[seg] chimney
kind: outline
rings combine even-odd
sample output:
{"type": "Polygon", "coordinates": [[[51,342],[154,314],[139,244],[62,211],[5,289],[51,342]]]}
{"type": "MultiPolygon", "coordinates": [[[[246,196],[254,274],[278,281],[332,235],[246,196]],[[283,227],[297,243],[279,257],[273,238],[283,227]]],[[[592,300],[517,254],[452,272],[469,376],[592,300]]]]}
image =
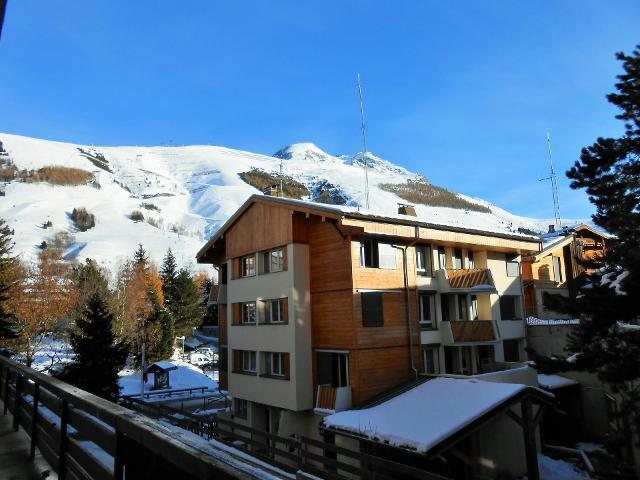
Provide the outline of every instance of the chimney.
{"type": "Polygon", "coordinates": [[[262,191],[263,194],[267,196],[279,197],[283,197],[283,193],[280,191],[280,187],[277,183],[268,187],[262,191]]]}
{"type": "Polygon", "coordinates": [[[404,204],[398,203],[398,214],[412,216],[416,217],[417,215],[414,205],[404,204]]]}
{"type": "Polygon", "coordinates": [[[551,224],[553,225],[549,225],[548,229],[548,233],[555,233],[555,225],[551,224]]]}

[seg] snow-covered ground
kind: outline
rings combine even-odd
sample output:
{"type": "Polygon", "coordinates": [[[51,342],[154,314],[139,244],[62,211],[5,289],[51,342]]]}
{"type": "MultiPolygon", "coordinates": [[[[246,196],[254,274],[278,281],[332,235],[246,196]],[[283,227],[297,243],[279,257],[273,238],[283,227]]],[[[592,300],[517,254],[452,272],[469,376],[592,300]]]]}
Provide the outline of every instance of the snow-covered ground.
{"type": "MultiPolygon", "coordinates": [[[[248,197],[258,191],[239,178],[238,173],[257,168],[270,172],[277,171],[282,161],[284,173],[302,182],[311,190],[321,182],[330,182],[354,206],[363,204],[364,188],[362,161],[360,156],[331,156],[310,143],[292,145],[270,156],[212,146],[158,147],[95,147],[43,140],[0,132],[0,140],[19,169],[35,169],[53,165],[77,168],[92,172],[100,186],[52,186],[48,184],[13,182],[2,187],[6,194],[0,202],[0,214],[15,231],[16,251],[29,259],[35,258],[40,243],[51,238],[55,231],[72,232],[76,240],[66,253],[69,258],[93,258],[112,268],[132,253],[140,241],[156,261],[160,261],[170,246],[181,265],[193,263],[195,254],[206,239],[226,221],[248,197]],[[96,226],[85,232],[75,231],[69,216],[74,207],[85,207],[96,216],[96,226]],[[133,223],[128,216],[137,209],[158,226],[145,222],[133,223]],[[99,168],[78,149],[104,159],[109,171],[99,168]],[[48,219],[54,224],[49,230],[40,227],[48,219]],[[142,208],[142,203],[151,203],[160,210],[142,208]]],[[[485,201],[461,195],[464,199],[491,208],[491,214],[446,208],[416,205],[419,218],[429,222],[493,231],[514,233],[520,227],[535,231],[546,231],[549,219],[537,220],[514,215],[485,201]]],[[[397,203],[405,201],[377,187],[379,183],[401,183],[418,176],[404,168],[369,154],[370,212],[384,215],[396,214],[397,203]]]]}
{"type": "Polygon", "coordinates": [[[590,476],[582,470],[572,464],[562,460],[556,460],[542,454],[538,454],[538,462],[540,470],[540,480],[589,480],[590,476]]]}
{"type": "MultiPolygon", "coordinates": [[[[200,387],[205,387],[211,390],[218,391],[218,383],[212,378],[197,367],[181,360],[172,360],[171,362],[179,368],[169,372],[170,384],[171,389],[180,389],[200,387]]],[[[119,382],[121,387],[120,395],[130,395],[139,394],[141,389],[141,374],[140,370],[123,370],[120,374],[120,378],[119,382]]],[[[144,387],[145,392],[151,391],[153,384],[153,374],[149,374],[144,387]]]]}

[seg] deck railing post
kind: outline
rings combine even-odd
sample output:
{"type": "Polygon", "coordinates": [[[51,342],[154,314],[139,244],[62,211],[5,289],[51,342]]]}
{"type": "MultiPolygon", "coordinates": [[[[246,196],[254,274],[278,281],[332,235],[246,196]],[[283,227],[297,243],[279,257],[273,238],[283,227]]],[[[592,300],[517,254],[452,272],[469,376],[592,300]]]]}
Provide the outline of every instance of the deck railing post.
{"type": "Polygon", "coordinates": [[[16,372],[17,376],[15,386],[13,408],[13,427],[14,431],[19,431],[20,413],[20,406],[22,385],[23,379],[22,375],[18,372],[16,372]]]}
{"type": "Polygon", "coordinates": [[[3,397],[3,415],[6,415],[8,411],[9,385],[10,379],[11,370],[10,372],[10,367],[7,365],[5,368],[5,377],[3,397]]]}
{"type": "Polygon", "coordinates": [[[65,480],[66,476],[66,459],[68,436],[67,438],[68,416],[68,410],[69,408],[68,401],[62,400],[60,419],[60,437],[59,441],[58,464],[58,476],[59,480],[65,480]]]}
{"type": "Polygon", "coordinates": [[[124,434],[120,431],[116,431],[116,452],[114,460],[114,480],[124,480],[125,462],[125,454],[126,450],[125,446],[126,438],[124,434]]]}
{"type": "Polygon", "coordinates": [[[39,384],[35,382],[34,387],[33,400],[31,420],[30,449],[30,458],[35,458],[35,453],[37,441],[37,430],[38,408],[40,388],[39,384]]]}

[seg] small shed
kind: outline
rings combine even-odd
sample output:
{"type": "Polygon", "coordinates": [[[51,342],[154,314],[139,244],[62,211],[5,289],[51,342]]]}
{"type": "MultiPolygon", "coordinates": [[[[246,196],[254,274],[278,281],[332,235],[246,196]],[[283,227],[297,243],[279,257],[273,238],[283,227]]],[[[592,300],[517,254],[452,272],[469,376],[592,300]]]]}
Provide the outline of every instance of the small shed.
{"type": "Polygon", "coordinates": [[[167,361],[160,361],[154,363],[148,367],[147,372],[149,373],[153,373],[154,377],[154,384],[152,390],[168,389],[170,388],[169,377],[169,372],[173,370],[177,370],[178,367],[172,363],[167,361]]]}

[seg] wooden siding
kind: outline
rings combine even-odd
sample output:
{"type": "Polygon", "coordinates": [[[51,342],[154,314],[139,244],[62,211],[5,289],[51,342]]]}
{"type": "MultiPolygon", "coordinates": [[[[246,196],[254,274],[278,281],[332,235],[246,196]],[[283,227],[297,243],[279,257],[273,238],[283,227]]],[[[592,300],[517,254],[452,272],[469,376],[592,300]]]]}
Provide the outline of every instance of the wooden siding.
{"type": "Polygon", "coordinates": [[[261,203],[253,203],[225,233],[225,237],[227,258],[233,258],[290,243],[292,238],[292,212],[289,208],[261,203]]]}
{"type": "Polygon", "coordinates": [[[454,289],[468,289],[480,285],[493,285],[487,269],[473,268],[475,269],[447,269],[447,274],[451,288],[454,289]]]}
{"type": "Polygon", "coordinates": [[[454,342],[488,342],[496,340],[493,326],[491,321],[450,321],[454,342]]]}
{"type": "Polygon", "coordinates": [[[356,347],[356,332],[353,321],[353,292],[349,290],[332,291],[312,293],[311,309],[313,348],[351,349],[356,347]]]}
{"type": "Polygon", "coordinates": [[[310,288],[312,293],[326,291],[332,291],[352,288],[352,279],[350,247],[350,239],[343,237],[334,224],[328,221],[323,222],[316,217],[311,217],[308,221],[310,256],[310,288]]]}

